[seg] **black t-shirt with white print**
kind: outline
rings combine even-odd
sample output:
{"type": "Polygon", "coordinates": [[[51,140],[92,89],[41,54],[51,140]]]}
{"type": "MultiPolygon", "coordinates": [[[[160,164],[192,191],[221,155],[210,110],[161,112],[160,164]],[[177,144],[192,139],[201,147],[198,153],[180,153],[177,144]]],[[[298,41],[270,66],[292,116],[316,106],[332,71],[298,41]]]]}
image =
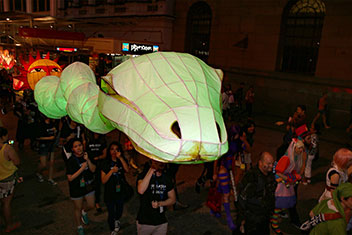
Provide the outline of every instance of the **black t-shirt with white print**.
{"type": "MultiPolygon", "coordinates": [[[[139,211],[137,217],[138,224],[155,225],[159,225],[167,222],[165,214],[166,207],[158,208],[154,209],[152,206],[152,201],[164,201],[168,199],[168,192],[172,190],[174,186],[170,177],[164,172],[159,178],[154,174],[151,179],[149,183],[148,187],[144,193],[144,194],[140,195],[140,204],[139,211]]],[[[142,173],[138,175],[137,182],[143,179],[147,173],[150,167],[146,167],[142,173]]]]}
{"type": "Polygon", "coordinates": [[[123,165],[119,159],[115,161],[111,160],[107,160],[103,162],[102,171],[106,174],[108,174],[111,169],[115,166],[119,167],[118,168],[118,172],[112,174],[108,181],[105,183],[104,190],[104,201],[107,202],[111,202],[117,200],[122,200],[122,190],[123,185],[121,183],[122,180],[125,180],[123,165]]]}
{"type": "MultiPolygon", "coordinates": [[[[87,163],[87,168],[78,176],[73,180],[69,181],[69,185],[70,197],[75,198],[81,197],[94,190],[93,187],[87,188],[87,184],[92,184],[94,179],[94,175],[89,168],[87,163]]],[[[81,166],[86,160],[82,157],[77,157],[73,155],[68,159],[67,164],[66,175],[72,175],[79,170],[81,166]]]]}

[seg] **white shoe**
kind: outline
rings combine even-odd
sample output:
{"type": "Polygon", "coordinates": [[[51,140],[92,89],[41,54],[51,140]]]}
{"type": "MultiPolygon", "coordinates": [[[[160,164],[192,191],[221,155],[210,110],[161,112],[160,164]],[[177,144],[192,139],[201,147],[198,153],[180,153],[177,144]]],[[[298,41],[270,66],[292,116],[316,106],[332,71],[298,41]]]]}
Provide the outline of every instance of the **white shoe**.
{"type": "Polygon", "coordinates": [[[57,181],[56,183],[53,179],[48,179],[48,182],[53,186],[57,185],[57,181]]]}
{"type": "Polygon", "coordinates": [[[40,183],[44,182],[44,179],[42,175],[38,173],[36,173],[36,177],[37,175],[38,180],[40,183]]]}
{"type": "Polygon", "coordinates": [[[120,221],[119,220],[115,220],[115,228],[113,232],[116,232],[116,235],[118,231],[119,233],[120,227],[120,221]]]}

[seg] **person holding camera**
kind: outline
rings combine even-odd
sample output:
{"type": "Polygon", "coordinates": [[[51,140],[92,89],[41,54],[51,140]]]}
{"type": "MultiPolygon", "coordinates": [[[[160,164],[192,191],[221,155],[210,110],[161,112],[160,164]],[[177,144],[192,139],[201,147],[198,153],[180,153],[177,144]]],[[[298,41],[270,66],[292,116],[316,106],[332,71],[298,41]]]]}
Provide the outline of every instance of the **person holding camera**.
{"type": "Polygon", "coordinates": [[[160,235],[167,234],[168,223],[165,214],[166,207],[169,206],[174,205],[176,201],[176,197],[173,183],[171,178],[164,171],[166,164],[152,160],[151,166],[147,165],[142,173],[137,177],[137,189],[140,196],[140,205],[137,217],[137,231],[138,235],[156,234],[160,235]]]}
{"type": "Polygon", "coordinates": [[[16,152],[12,146],[13,142],[8,140],[8,132],[6,128],[0,127],[0,199],[3,209],[3,216],[5,220],[5,232],[10,232],[16,229],[21,225],[20,222],[13,222],[11,216],[11,202],[14,194],[14,190],[16,181],[21,182],[23,181],[22,177],[17,178],[17,172],[18,168],[16,167],[20,164],[20,160],[16,152]]]}
{"type": "Polygon", "coordinates": [[[75,221],[77,225],[78,235],[84,235],[83,227],[81,224],[81,219],[84,224],[88,224],[89,220],[86,212],[89,209],[94,208],[95,203],[94,190],[94,174],[96,167],[89,158],[87,153],[83,149],[83,144],[80,139],[74,138],[69,142],[69,147],[72,152],[71,156],[67,162],[67,169],[66,174],[68,179],[69,185],[70,197],[74,204],[75,221]],[[87,203],[86,211],[83,209],[83,199],[85,199],[87,203]]]}

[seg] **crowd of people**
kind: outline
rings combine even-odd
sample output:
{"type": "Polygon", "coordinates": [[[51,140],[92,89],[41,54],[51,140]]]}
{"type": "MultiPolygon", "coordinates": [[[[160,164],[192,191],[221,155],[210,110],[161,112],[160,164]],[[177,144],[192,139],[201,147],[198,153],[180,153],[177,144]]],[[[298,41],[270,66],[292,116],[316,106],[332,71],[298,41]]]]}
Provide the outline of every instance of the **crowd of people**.
{"type": "MultiPolygon", "coordinates": [[[[141,195],[140,199],[141,203],[137,218],[137,224],[138,234],[164,234],[167,230],[167,220],[165,214],[167,207],[173,205],[175,210],[189,207],[179,201],[176,184],[176,174],[180,165],[174,164],[165,164],[154,161],[148,162],[142,166],[137,166],[136,159],[136,152],[131,147],[131,143],[127,138],[122,146],[119,141],[113,140],[109,145],[105,135],[100,134],[90,131],[67,116],[59,120],[50,119],[39,112],[31,90],[26,90],[13,105],[13,112],[18,119],[16,135],[16,142],[18,150],[23,152],[25,140],[29,139],[31,149],[38,153],[39,163],[35,173],[39,183],[47,182],[53,186],[57,185],[53,177],[54,169],[55,152],[60,152],[66,168],[66,174],[69,187],[69,196],[73,203],[74,216],[78,235],[84,234],[83,225],[89,224],[88,211],[94,208],[98,214],[103,212],[101,201],[102,196],[108,213],[107,223],[112,235],[117,234],[120,229],[120,219],[122,215],[124,204],[128,202],[134,194],[134,189],[126,179],[125,174],[132,170],[137,175],[137,192],[141,195]]],[[[13,194],[15,182],[19,182],[23,180],[18,175],[17,167],[20,162],[13,143],[8,141],[7,128],[0,127],[1,138],[0,151],[0,197],[2,201],[6,226],[5,232],[10,232],[22,225],[18,222],[12,222],[10,204],[13,194]]]]}
{"type": "MultiPolygon", "coordinates": [[[[218,179],[216,183],[212,182],[221,194],[222,198],[209,195],[208,200],[221,200],[226,216],[229,228],[235,234],[270,234],[270,228],[276,234],[283,234],[279,226],[281,218],[289,218],[293,226],[299,229],[304,233],[317,234],[347,234],[352,229],[350,195],[352,187],[348,180],[352,172],[352,152],[346,148],[338,149],[334,155],[331,163],[331,167],[326,174],[326,186],[325,190],[319,199],[319,203],[308,215],[312,218],[302,224],[296,209],[298,198],[297,190],[300,183],[307,185],[311,183],[313,160],[319,158],[319,142],[318,133],[321,127],[317,123],[318,119],[322,116],[322,124],[327,129],[331,128],[327,123],[327,95],[325,91],[317,103],[318,111],[309,126],[305,105],[297,105],[296,110],[293,115],[288,118],[287,122],[277,122],[277,126],[285,125],[285,133],[282,144],[277,148],[276,157],[267,152],[261,153],[256,167],[252,168],[245,166],[252,161],[245,158],[246,154],[250,157],[251,147],[248,142],[253,142],[253,138],[249,141],[244,133],[248,133],[247,125],[242,125],[236,115],[243,113],[247,114],[248,122],[252,122],[251,113],[251,108],[242,111],[241,104],[242,100],[239,96],[243,95],[243,84],[240,84],[240,88],[233,94],[230,86],[226,86],[222,95],[224,118],[228,121],[229,151],[219,160],[220,166],[215,163],[213,180],[218,179]],[[231,192],[233,196],[234,205],[237,210],[236,220],[232,220],[228,204],[231,192]],[[231,109],[231,103],[236,105],[231,109]]],[[[208,203],[212,215],[219,217],[219,209],[215,214],[213,205],[217,203],[208,203]]],[[[195,190],[199,192],[199,185],[204,181],[204,177],[198,179],[195,190]]],[[[253,88],[249,87],[246,97],[253,93],[252,101],[254,96],[253,88]]],[[[345,131],[350,132],[350,126],[345,131]]],[[[213,190],[208,192],[213,194],[213,190]]]]}
{"type": "MultiPolygon", "coordinates": [[[[311,183],[313,160],[319,158],[318,118],[322,115],[324,127],[328,128],[326,116],[326,93],[318,100],[318,112],[310,125],[308,124],[305,105],[297,105],[295,113],[285,122],[278,122],[277,125],[285,125],[285,133],[282,144],[277,148],[276,156],[264,151],[259,154],[257,164],[253,165],[253,148],[256,125],[253,117],[254,89],[252,85],[245,91],[245,84],[241,83],[236,91],[232,92],[230,85],[225,85],[222,94],[222,102],[223,116],[227,127],[229,151],[215,162],[204,163],[203,171],[195,183],[195,191],[199,194],[209,180],[210,185],[207,203],[211,215],[220,218],[222,209],[225,213],[228,228],[235,234],[270,234],[270,230],[276,234],[283,234],[280,228],[280,218],[289,218],[293,226],[312,234],[325,234],[333,228],[345,235],[352,227],[350,220],[352,213],[352,184],[348,183],[348,178],[352,171],[352,152],[346,148],[338,149],[332,159],[331,167],[326,174],[326,188],[319,200],[319,204],[311,211],[309,220],[303,223],[299,217],[296,207],[298,199],[297,190],[300,184],[307,185],[311,183]],[[236,211],[236,218],[231,211],[232,204],[236,211]]],[[[133,170],[136,175],[136,192],[140,197],[140,204],[136,219],[137,231],[138,235],[153,234],[166,234],[168,230],[168,223],[165,211],[170,207],[187,208],[188,206],[180,203],[177,191],[176,174],[180,165],[174,164],[165,164],[151,159],[143,167],[135,163],[135,154],[128,140],[123,144],[115,140],[109,144],[105,135],[93,133],[67,116],[59,120],[50,119],[39,113],[32,91],[26,90],[13,106],[13,111],[18,120],[16,139],[20,151],[24,148],[25,139],[29,139],[32,150],[37,151],[40,162],[35,172],[38,181],[57,185],[53,178],[54,172],[55,150],[59,149],[66,168],[66,174],[69,187],[69,196],[72,201],[77,234],[84,235],[84,225],[89,223],[88,210],[95,209],[98,213],[102,212],[101,196],[107,209],[107,223],[112,235],[117,235],[121,228],[120,222],[124,207],[133,195],[135,189],[127,182],[125,174],[133,170]]],[[[12,221],[10,205],[16,183],[24,180],[16,174],[20,160],[13,145],[8,140],[7,129],[0,127],[0,198],[6,225],[5,232],[10,232],[19,227],[21,223],[12,221]]]]}

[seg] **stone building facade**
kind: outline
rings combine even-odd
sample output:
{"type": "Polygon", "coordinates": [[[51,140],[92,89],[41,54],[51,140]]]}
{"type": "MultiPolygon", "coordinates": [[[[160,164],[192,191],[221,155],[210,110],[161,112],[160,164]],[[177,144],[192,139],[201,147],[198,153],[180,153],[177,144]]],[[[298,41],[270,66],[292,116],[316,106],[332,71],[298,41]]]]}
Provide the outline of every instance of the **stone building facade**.
{"type": "Polygon", "coordinates": [[[223,69],[225,73],[225,81],[232,84],[234,90],[240,82],[255,86],[256,94],[255,111],[279,115],[284,117],[293,112],[297,104],[307,104],[308,119],[312,119],[317,109],[317,100],[323,91],[329,91],[329,118],[332,126],[345,127],[349,120],[351,103],[352,85],[351,79],[352,71],[350,56],[352,52],[352,33],[351,29],[352,19],[352,2],[347,0],[241,0],[237,1],[227,0],[218,1],[214,0],[201,1],[191,0],[176,0],[173,40],[173,50],[193,52],[202,50],[195,50],[188,45],[193,38],[209,39],[203,43],[207,62],[215,67],[223,69]],[[195,25],[201,25],[202,30],[193,29],[195,25]],[[204,11],[209,16],[204,18],[204,11]],[[208,23],[208,27],[203,26],[208,23]]]}

